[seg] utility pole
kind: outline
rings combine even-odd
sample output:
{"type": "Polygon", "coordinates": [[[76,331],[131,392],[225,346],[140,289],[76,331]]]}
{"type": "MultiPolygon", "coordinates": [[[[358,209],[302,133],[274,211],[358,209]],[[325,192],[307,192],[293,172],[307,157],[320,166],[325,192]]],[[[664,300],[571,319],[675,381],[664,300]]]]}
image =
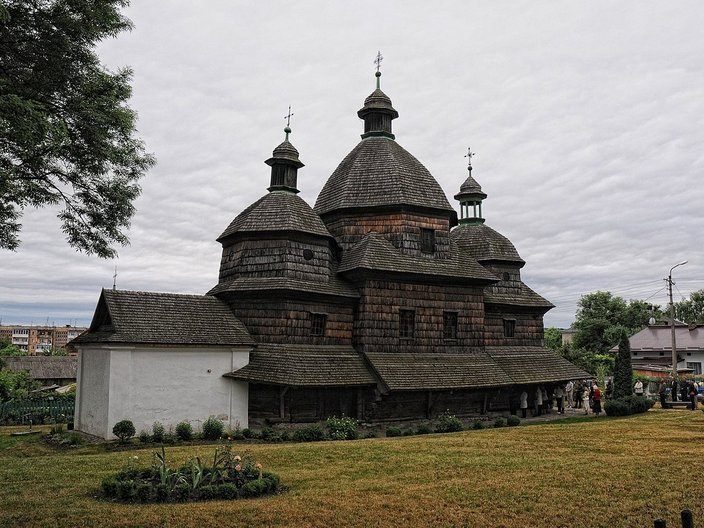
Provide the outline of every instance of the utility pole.
{"type": "Polygon", "coordinates": [[[688,260],[684,260],[671,268],[668,276],[665,280],[668,282],[669,296],[669,303],[671,323],[671,341],[672,363],[672,376],[673,380],[677,378],[677,358],[676,343],[675,320],[675,312],[673,300],[673,293],[672,288],[673,284],[672,275],[672,271],[677,267],[687,264],[688,260]]]}

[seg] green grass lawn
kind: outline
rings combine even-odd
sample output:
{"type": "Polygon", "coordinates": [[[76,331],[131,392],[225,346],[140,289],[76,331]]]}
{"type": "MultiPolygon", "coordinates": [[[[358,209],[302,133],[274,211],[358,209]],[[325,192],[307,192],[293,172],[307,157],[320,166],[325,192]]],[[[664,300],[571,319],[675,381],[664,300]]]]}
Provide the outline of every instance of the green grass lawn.
{"type": "MultiPolygon", "coordinates": [[[[700,412],[654,410],[636,417],[545,424],[439,435],[302,444],[235,444],[235,452],[252,454],[268,470],[277,473],[290,489],[287,493],[262,499],[181,504],[127,505],[106,502],[98,498],[101,479],[123,468],[128,457],[138,455],[140,465],[150,466],[155,447],[125,451],[106,451],[103,446],[56,450],[37,438],[8,438],[8,428],[0,428],[0,526],[83,527],[155,527],[294,526],[305,527],[366,526],[587,527],[650,527],[659,516],[675,527],[681,508],[691,508],[695,515],[695,525],[704,525],[704,414],[700,412]]],[[[212,457],[214,444],[166,448],[173,465],[193,456],[212,457]]]]}

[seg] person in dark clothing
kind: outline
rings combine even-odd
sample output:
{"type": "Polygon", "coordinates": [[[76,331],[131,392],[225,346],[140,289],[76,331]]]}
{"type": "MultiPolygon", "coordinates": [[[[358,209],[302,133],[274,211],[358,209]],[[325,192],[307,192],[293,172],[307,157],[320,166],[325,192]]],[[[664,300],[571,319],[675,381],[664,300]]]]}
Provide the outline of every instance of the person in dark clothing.
{"type": "Polygon", "coordinates": [[[691,380],[688,387],[688,394],[691,404],[691,410],[697,410],[697,397],[698,389],[694,381],[695,380],[691,380]]]}
{"type": "Polygon", "coordinates": [[[664,409],[667,407],[666,400],[666,394],[667,384],[665,380],[664,379],[660,381],[658,392],[660,400],[661,408],[664,409]]]}
{"type": "Polygon", "coordinates": [[[689,383],[685,380],[683,380],[681,384],[680,391],[681,402],[682,401],[688,401],[689,399],[689,383]]]}
{"type": "Polygon", "coordinates": [[[671,397],[673,402],[677,402],[678,383],[677,379],[675,378],[674,377],[671,383],[671,397]]]}
{"type": "Polygon", "coordinates": [[[583,386],[581,381],[578,381],[575,385],[574,389],[575,399],[575,408],[582,408],[583,396],[583,386]]]}

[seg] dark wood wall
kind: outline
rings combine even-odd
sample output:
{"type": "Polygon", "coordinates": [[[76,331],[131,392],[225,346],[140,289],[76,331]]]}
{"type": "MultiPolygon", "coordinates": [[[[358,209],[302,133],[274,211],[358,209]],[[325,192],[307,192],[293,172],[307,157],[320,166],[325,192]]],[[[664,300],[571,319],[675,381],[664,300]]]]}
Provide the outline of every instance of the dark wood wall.
{"type": "Polygon", "coordinates": [[[329,241],[321,238],[297,239],[241,239],[223,247],[220,267],[219,282],[223,282],[242,277],[285,277],[313,281],[327,282],[331,271],[333,256],[329,241]],[[304,250],[311,250],[312,258],[305,260],[304,250]]]}
{"type": "Polygon", "coordinates": [[[235,316],[245,325],[252,336],[259,342],[322,345],[352,345],[353,319],[354,306],[350,303],[343,303],[295,300],[287,300],[271,296],[271,293],[263,294],[261,298],[232,297],[227,300],[235,316]],[[325,336],[311,336],[311,313],[327,313],[325,336]]]}
{"type": "Polygon", "coordinates": [[[543,319],[542,315],[534,313],[526,313],[515,310],[511,311],[505,310],[489,305],[485,315],[485,341],[487,346],[542,346],[543,342],[543,319]],[[504,333],[504,319],[510,319],[515,320],[515,330],[514,337],[506,337],[504,333]]]}
{"type": "Polygon", "coordinates": [[[377,280],[367,280],[361,288],[361,295],[354,323],[354,343],[360,351],[377,352],[474,352],[482,349],[484,342],[484,307],[481,287],[439,285],[377,280]],[[401,309],[415,310],[415,334],[413,340],[399,338],[399,313],[401,309]],[[449,342],[443,339],[443,311],[458,312],[458,338],[449,342]]]}
{"type": "Polygon", "coordinates": [[[348,249],[359,241],[368,233],[373,231],[382,235],[405,254],[416,256],[426,256],[430,258],[443,259],[450,258],[449,215],[441,216],[435,216],[410,212],[372,212],[346,215],[340,213],[324,219],[326,225],[343,249],[348,249]],[[421,253],[421,229],[432,229],[435,233],[435,244],[436,250],[433,256],[421,253]]]}

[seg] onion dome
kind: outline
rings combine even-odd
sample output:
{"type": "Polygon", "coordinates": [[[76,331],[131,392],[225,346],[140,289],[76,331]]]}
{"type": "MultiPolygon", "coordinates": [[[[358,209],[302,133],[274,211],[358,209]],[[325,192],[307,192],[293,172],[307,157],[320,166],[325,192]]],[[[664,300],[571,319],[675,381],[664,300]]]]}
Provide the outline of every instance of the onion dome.
{"type": "Polygon", "coordinates": [[[357,113],[365,122],[365,132],[360,143],[345,157],[329,178],[318,196],[314,210],[321,215],[342,209],[409,206],[440,211],[450,216],[450,225],[457,225],[456,213],[450,205],[444,192],[430,172],[412,155],[394,141],[395,137],[391,132],[391,122],[399,113],[394,109],[388,96],[382,92],[379,86],[380,72],[377,72],[377,89],[365,99],[364,107],[357,113]]]}
{"type": "Polygon", "coordinates": [[[396,139],[392,132],[392,120],[398,118],[399,114],[393,107],[391,100],[380,88],[380,80],[381,72],[376,71],[377,84],[377,89],[365,99],[363,108],[358,111],[358,116],[365,122],[364,134],[360,137],[365,138],[375,136],[379,136],[396,139]]]}
{"type": "Polygon", "coordinates": [[[518,264],[521,268],[525,263],[510,240],[493,229],[483,224],[470,224],[468,225],[462,225],[451,231],[450,235],[452,240],[457,244],[461,251],[465,252],[481,263],[490,262],[488,261],[518,264]]]}
{"type": "Polygon", "coordinates": [[[466,157],[469,157],[468,169],[469,175],[460,188],[460,192],[453,197],[460,202],[460,225],[471,224],[482,224],[485,220],[482,215],[482,201],[487,198],[487,194],[483,192],[480,185],[472,176],[472,170],[471,159],[474,154],[469,148],[466,157]]]}
{"type": "Polygon", "coordinates": [[[300,192],[297,188],[297,170],[304,166],[299,157],[299,152],[289,141],[290,128],[287,125],[284,129],[285,135],[285,140],[273,150],[272,158],[267,159],[265,163],[271,167],[271,182],[268,191],[280,190],[295,193],[300,192]]]}

